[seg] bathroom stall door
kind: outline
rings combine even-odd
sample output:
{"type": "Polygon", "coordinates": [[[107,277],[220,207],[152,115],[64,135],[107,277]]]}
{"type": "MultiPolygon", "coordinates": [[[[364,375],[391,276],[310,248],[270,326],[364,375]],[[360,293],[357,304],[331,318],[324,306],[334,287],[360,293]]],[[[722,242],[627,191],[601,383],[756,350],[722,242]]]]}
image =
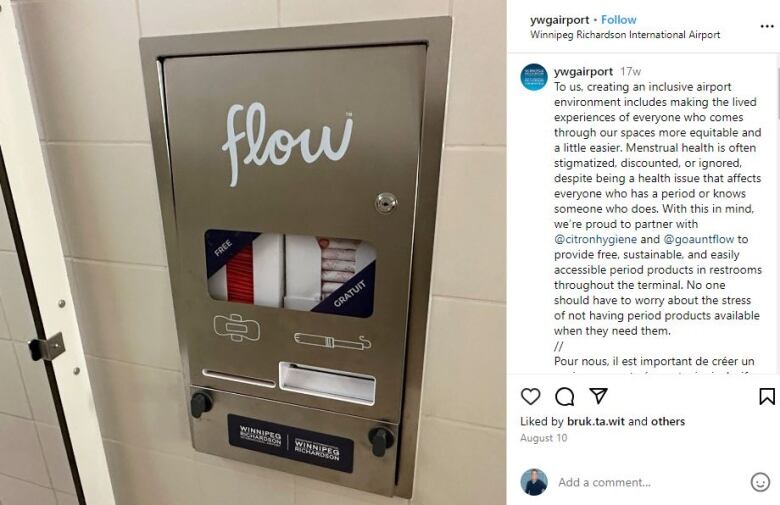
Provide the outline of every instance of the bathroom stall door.
{"type": "Polygon", "coordinates": [[[0,403],[0,469],[0,503],[14,503],[20,500],[43,504],[52,503],[58,491],[60,496],[69,495],[80,503],[85,503],[82,485],[52,363],[61,353],[66,351],[61,333],[47,336],[43,323],[11,192],[0,145],[0,182],[3,204],[0,209],[0,340],[0,375],[5,378],[0,386],[0,396],[10,401],[0,403]]]}
{"type": "Polygon", "coordinates": [[[2,504],[57,505],[77,503],[81,505],[111,505],[115,503],[69,282],[37,125],[14,10],[9,0],[0,0],[0,165],[1,200],[0,205],[0,500],[2,504]]]}

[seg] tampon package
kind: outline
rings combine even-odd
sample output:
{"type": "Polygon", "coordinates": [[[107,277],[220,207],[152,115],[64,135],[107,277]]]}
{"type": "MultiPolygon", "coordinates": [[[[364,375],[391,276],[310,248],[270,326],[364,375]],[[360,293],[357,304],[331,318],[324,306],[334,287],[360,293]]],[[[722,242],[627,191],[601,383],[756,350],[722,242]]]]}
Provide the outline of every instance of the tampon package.
{"type": "Polygon", "coordinates": [[[369,317],[373,312],[376,252],[373,246],[365,241],[350,239],[222,230],[208,230],[205,235],[208,292],[214,299],[272,307],[358,317],[369,317]]]}

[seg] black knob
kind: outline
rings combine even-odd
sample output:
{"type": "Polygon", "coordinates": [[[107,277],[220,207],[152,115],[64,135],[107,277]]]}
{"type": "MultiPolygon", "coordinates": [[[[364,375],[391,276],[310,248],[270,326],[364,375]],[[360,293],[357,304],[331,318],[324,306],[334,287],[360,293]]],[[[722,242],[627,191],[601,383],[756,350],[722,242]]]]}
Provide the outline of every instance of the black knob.
{"type": "Polygon", "coordinates": [[[211,397],[207,392],[200,391],[193,394],[190,402],[191,412],[192,416],[197,419],[200,418],[203,413],[210,411],[213,405],[213,401],[211,397]]]}
{"type": "Polygon", "coordinates": [[[40,361],[43,357],[43,353],[41,344],[41,340],[37,339],[33,339],[28,342],[28,347],[31,357],[32,361],[40,361]]]}
{"type": "Polygon", "coordinates": [[[390,431],[384,428],[379,427],[371,430],[368,435],[368,439],[372,445],[372,452],[375,457],[384,457],[387,449],[393,446],[394,442],[394,436],[390,431]]]}

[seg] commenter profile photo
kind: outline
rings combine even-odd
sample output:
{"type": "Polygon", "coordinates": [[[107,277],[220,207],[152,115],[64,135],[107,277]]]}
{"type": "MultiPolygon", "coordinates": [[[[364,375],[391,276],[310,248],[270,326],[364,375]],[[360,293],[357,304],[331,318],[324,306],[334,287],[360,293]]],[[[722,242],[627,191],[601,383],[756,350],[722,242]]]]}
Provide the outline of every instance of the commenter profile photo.
{"type": "Polygon", "coordinates": [[[523,492],[524,493],[531,496],[537,496],[542,494],[547,488],[548,480],[546,475],[542,470],[535,468],[531,468],[523,473],[521,480],[521,484],[523,492]]]}

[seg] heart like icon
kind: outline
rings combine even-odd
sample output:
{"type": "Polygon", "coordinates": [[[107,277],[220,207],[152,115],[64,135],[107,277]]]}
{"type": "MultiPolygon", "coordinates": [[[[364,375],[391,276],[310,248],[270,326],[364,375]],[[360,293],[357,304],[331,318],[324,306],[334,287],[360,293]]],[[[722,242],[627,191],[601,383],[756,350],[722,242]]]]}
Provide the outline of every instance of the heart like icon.
{"type": "Polygon", "coordinates": [[[525,402],[529,405],[533,405],[540,398],[541,394],[540,390],[537,388],[524,388],[521,392],[521,396],[525,402]]]}

